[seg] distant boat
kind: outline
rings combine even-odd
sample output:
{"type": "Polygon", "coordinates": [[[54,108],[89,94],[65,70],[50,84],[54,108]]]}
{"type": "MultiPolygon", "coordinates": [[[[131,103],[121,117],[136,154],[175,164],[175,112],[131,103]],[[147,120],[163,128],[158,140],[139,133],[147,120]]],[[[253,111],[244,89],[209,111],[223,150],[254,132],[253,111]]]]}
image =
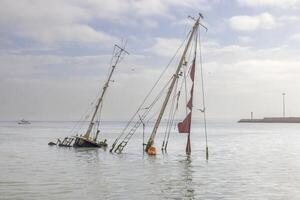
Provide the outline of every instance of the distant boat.
{"type": "Polygon", "coordinates": [[[20,120],[18,123],[19,125],[23,125],[32,124],[30,122],[24,119],[20,120]]]}

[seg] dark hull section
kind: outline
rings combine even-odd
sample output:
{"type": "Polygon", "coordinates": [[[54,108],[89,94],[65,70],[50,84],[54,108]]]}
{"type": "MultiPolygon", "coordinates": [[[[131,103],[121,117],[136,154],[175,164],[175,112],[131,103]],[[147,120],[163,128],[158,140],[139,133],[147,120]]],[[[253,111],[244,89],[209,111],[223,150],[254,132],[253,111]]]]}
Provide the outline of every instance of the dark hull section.
{"type": "Polygon", "coordinates": [[[107,144],[102,142],[98,143],[95,142],[91,140],[81,137],[76,137],[75,141],[73,145],[73,147],[77,148],[88,147],[93,148],[97,148],[106,147],[107,145],[107,144]]]}
{"type": "Polygon", "coordinates": [[[32,123],[29,122],[18,122],[19,125],[28,125],[32,123]]]}

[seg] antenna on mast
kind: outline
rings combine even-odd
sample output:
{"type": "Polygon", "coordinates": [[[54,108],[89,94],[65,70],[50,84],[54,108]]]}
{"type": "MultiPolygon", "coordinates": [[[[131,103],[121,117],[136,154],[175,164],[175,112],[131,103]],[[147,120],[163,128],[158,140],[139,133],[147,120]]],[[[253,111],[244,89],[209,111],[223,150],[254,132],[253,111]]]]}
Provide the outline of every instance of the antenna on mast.
{"type": "Polygon", "coordinates": [[[118,46],[120,45],[115,44],[115,48],[116,46],[120,51],[120,53],[123,52],[127,54],[128,56],[129,54],[129,52],[125,50],[126,42],[123,46],[123,47],[118,46]]]}

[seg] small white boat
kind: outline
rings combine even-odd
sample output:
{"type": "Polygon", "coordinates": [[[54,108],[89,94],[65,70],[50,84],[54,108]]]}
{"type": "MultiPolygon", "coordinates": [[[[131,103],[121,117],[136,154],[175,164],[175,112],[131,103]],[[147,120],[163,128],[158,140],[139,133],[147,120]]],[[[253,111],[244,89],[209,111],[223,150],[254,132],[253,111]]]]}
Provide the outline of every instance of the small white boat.
{"type": "Polygon", "coordinates": [[[17,123],[20,125],[26,125],[24,124],[28,125],[26,124],[32,124],[30,122],[24,119],[23,119],[17,123]]]}

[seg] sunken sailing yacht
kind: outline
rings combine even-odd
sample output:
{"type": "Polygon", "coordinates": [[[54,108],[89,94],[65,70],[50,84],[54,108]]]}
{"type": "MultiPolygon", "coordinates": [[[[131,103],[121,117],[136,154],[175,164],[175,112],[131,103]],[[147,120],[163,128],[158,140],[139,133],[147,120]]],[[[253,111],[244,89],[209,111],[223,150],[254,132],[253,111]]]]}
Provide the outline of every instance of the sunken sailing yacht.
{"type": "Polygon", "coordinates": [[[109,73],[108,77],[102,89],[101,95],[100,96],[97,100],[97,102],[92,113],[92,116],[87,129],[84,135],[67,137],[62,141],[58,139],[57,143],[50,142],[49,145],[56,145],[66,147],[72,147],[72,146],[76,148],[85,147],[96,147],[98,148],[107,146],[106,140],[99,142],[97,140],[98,137],[100,132],[99,127],[100,129],[99,123],[100,125],[100,117],[103,104],[103,100],[109,86],[110,82],[112,82],[112,80],[111,79],[117,65],[123,58],[125,53],[126,54],[130,54],[124,48],[117,45],[115,45],[114,48],[113,55],[111,61],[110,67],[111,69],[109,73]],[[97,118],[98,115],[98,120],[97,118]]]}
{"type": "MultiPolygon", "coordinates": [[[[205,114],[204,91],[203,83],[202,62],[200,44],[200,34],[199,27],[207,28],[199,21],[203,19],[203,17],[200,13],[198,18],[188,17],[195,21],[194,25],[170,62],[160,76],[136,112],[129,121],[121,133],[116,139],[111,147],[110,152],[121,153],[133,136],[139,127],[143,124],[143,151],[148,153],[150,155],[156,155],[156,149],[154,146],[155,137],[163,121],[164,114],[169,110],[166,122],[166,129],[161,149],[164,152],[166,152],[172,127],[177,127],[179,133],[186,133],[187,135],[186,153],[191,154],[191,128],[193,105],[194,86],[197,52],[200,52],[200,66],[202,86],[203,109],[200,109],[204,117],[204,121],[206,124],[205,114]],[[150,96],[153,95],[155,89],[160,82],[163,82],[162,77],[180,49],[182,52],[179,62],[175,71],[172,76],[168,78],[162,89],[159,89],[154,99],[149,100],[150,96]],[[186,116],[182,122],[175,122],[175,115],[177,114],[178,106],[180,99],[184,102],[184,108],[186,116]],[[147,143],[144,143],[144,134],[145,124],[153,125],[150,122],[154,115],[156,118],[152,131],[148,139],[147,143]],[[187,91],[187,82],[190,81],[190,91],[187,91]],[[181,98],[183,92],[185,94],[185,98],[181,98]],[[154,106],[159,104],[157,110],[154,106]],[[153,116],[151,112],[155,113],[153,116]]],[[[205,123],[206,148],[206,157],[208,160],[207,134],[206,133],[206,125],[205,123]]]]}

